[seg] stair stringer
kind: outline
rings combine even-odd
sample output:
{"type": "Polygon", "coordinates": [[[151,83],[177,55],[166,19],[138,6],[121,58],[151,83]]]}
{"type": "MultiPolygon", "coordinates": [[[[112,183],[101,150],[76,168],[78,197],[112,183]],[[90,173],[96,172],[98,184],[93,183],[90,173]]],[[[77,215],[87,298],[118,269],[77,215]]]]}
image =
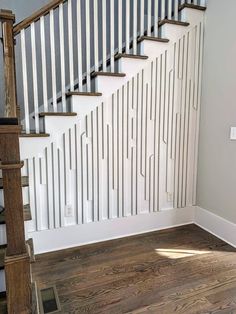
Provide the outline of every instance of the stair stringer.
{"type": "Polygon", "coordinates": [[[143,214],[156,213],[163,210],[194,205],[195,201],[198,125],[200,107],[202,50],[203,36],[203,15],[195,26],[187,27],[185,34],[168,44],[168,49],[147,61],[145,67],[128,79],[110,96],[101,98],[92,103],[89,97],[82,103],[82,96],[72,96],[73,111],[78,112],[78,117],[73,121],[63,118],[60,123],[64,129],[60,133],[60,126],[54,141],[50,138],[40,153],[35,155],[32,141],[32,152],[25,165],[30,179],[29,197],[32,210],[32,222],[27,222],[29,231],[34,238],[34,232],[80,224],[143,214]],[[136,154],[136,144],[142,148],[136,154]],[[130,107],[124,115],[128,102],[130,107]],[[116,138],[116,147],[112,143],[116,138]],[[143,88],[136,87],[142,83],[143,88]],[[147,102],[140,102],[140,98],[147,102]]]}

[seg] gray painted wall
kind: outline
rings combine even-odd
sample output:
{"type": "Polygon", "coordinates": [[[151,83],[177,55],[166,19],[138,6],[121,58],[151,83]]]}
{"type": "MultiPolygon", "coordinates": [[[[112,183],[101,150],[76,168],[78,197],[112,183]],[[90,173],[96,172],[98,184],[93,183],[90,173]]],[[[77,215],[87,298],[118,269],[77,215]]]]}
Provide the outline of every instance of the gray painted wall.
{"type": "Polygon", "coordinates": [[[3,9],[9,9],[13,11],[16,16],[16,22],[20,22],[23,19],[27,17],[32,14],[35,10],[37,10],[50,1],[48,0],[32,0],[28,1],[22,0],[0,0],[0,8],[3,9]]]}
{"type": "Polygon", "coordinates": [[[236,0],[230,0],[224,1],[220,0],[208,0],[208,6],[206,16],[205,41],[203,77],[202,110],[201,113],[199,159],[198,182],[197,204],[203,208],[207,209],[220,216],[235,223],[236,223],[236,141],[230,141],[229,137],[230,127],[236,125],[236,41],[235,37],[236,23],[235,15],[236,9],[236,0]]]}

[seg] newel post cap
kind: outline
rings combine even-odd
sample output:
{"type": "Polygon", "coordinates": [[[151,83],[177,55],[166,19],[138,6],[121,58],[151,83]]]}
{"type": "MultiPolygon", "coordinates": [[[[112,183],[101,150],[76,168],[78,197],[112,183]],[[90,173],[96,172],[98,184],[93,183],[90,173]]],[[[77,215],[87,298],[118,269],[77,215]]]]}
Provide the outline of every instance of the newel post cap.
{"type": "Polygon", "coordinates": [[[9,20],[13,21],[14,24],[15,21],[15,16],[11,10],[4,9],[0,9],[0,21],[5,21],[9,20]]]}

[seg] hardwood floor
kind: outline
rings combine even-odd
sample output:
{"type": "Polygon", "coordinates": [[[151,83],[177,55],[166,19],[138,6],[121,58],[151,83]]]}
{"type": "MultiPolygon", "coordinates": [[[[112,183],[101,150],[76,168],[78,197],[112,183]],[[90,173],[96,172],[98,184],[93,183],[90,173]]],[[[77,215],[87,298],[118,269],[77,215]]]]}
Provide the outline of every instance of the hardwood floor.
{"type": "Polygon", "coordinates": [[[55,284],[57,289],[62,309],[61,313],[103,313],[107,314],[126,313],[158,313],[162,314],[183,313],[218,313],[225,314],[236,313],[236,250],[220,240],[194,225],[180,227],[151,233],[57,252],[44,254],[36,256],[36,262],[33,266],[33,274],[39,287],[46,287],[55,284]]]}

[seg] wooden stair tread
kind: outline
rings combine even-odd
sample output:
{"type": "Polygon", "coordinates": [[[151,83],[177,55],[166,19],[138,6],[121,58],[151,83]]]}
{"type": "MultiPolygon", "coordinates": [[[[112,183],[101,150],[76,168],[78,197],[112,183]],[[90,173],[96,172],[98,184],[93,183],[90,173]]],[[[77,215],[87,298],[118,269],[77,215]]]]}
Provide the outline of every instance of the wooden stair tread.
{"type": "MultiPolygon", "coordinates": [[[[23,206],[24,221],[28,221],[32,220],[30,206],[29,204],[23,206]]],[[[5,224],[5,210],[3,210],[0,214],[0,224],[5,224]]]]}
{"type": "Polygon", "coordinates": [[[73,91],[75,92],[67,92],[66,95],[68,97],[75,95],[76,96],[92,96],[90,97],[95,96],[102,96],[102,93],[96,92],[79,92],[73,91]]]}
{"type": "Polygon", "coordinates": [[[159,26],[161,26],[165,24],[170,24],[182,26],[186,27],[190,25],[190,23],[186,22],[179,21],[177,20],[164,19],[159,22],[159,26]]]}
{"type": "Polygon", "coordinates": [[[26,133],[22,133],[18,136],[21,137],[26,137],[30,138],[35,137],[50,137],[50,134],[46,133],[28,133],[30,134],[26,133]]]}
{"type": "Polygon", "coordinates": [[[39,117],[44,118],[42,117],[49,116],[75,116],[78,114],[74,112],[41,112],[40,114],[39,112],[39,117]]]}
{"type": "MultiPolygon", "coordinates": [[[[21,180],[22,187],[26,187],[30,185],[29,184],[28,177],[27,176],[23,176],[22,175],[21,180]]],[[[0,178],[0,189],[3,189],[3,180],[4,179],[0,178]]]]}
{"type": "Polygon", "coordinates": [[[123,57],[124,58],[139,59],[144,60],[148,59],[148,56],[142,55],[129,54],[123,53],[119,53],[115,55],[115,59],[117,60],[123,57]]]}
{"type": "Polygon", "coordinates": [[[100,71],[102,72],[94,72],[92,73],[92,77],[101,76],[105,76],[120,77],[125,77],[126,75],[125,73],[113,72],[104,72],[100,71]]]}
{"type": "Polygon", "coordinates": [[[198,10],[203,11],[207,10],[206,9],[206,7],[198,5],[187,3],[185,3],[179,6],[179,11],[183,10],[185,8],[189,8],[198,10]]]}
{"type": "Polygon", "coordinates": [[[3,270],[4,268],[4,262],[5,254],[5,250],[7,246],[8,245],[0,245],[0,270],[3,270]]]}
{"type": "Polygon", "coordinates": [[[142,36],[138,38],[138,42],[142,42],[143,40],[147,40],[159,42],[168,43],[169,41],[169,39],[165,38],[156,37],[152,36],[142,36]]]}

